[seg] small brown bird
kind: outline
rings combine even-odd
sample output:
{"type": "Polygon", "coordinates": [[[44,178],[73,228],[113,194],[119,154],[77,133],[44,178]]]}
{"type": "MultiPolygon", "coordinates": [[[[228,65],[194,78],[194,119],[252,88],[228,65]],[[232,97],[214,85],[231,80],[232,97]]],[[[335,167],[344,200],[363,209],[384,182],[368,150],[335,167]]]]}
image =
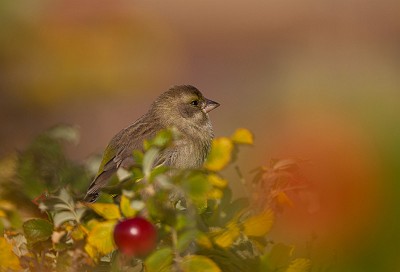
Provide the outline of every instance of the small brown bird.
{"type": "Polygon", "coordinates": [[[131,167],[134,163],[132,154],[134,150],[143,150],[143,140],[153,138],[159,130],[170,128],[174,128],[178,130],[180,137],[178,141],[172,146],[163,151],[157,160],[159,164],[163,164],[175,168],[197,168],[201,166],[209,152],[212,140],[214,136],[212,126],[207,113],[212,110],[220,105],[220,104],[204,97],[198,89],[189,85],[182,85],[173,87],[159,96],[151,106],[148,112],[141,117],[128,127],[122,130],[114,136],[104,152],[102,161],[97,175],[90,185],[84,200],[93,203],[98,197],[101,188],[107,185],[108,180],[120,167],[127,168],[131,167]]]}

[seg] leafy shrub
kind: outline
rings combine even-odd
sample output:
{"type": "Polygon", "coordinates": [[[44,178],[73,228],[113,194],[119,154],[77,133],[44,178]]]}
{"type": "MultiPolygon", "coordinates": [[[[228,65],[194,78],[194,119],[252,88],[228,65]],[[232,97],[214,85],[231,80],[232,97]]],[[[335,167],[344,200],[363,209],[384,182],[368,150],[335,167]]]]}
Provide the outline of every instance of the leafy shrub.
{"type": "Polygon", "coordinates": [[[274,160],[269,167],[260,167],[254,171],[254,180],[246,184],[250,197],[234,199],[228,182],[219,172],[235,160],[240,146],[253,144],[253,136],[247,129],[239,129],[230,137],[221,137],[214,140],[210,154],[202,169],[192,170],[169,169],[164,166],[153,167],[154,160],[159,152],[174,141],[175,136],[172,131],[162,131],[152,140],[145,142],[145,153],[134,151],[136,165],[129,171],[120,170],[108,187],[104,188],[97,203],[85,203],[80,201],[90,180],[87,168],[68,160],[64,155],[62,145],[67,141],[77,141],[77,132],[73,128],[60,126],[42,134],[24,151],[15,158],[6,158],[0,163],[1,177],[0,225],[3,236],[0,240],[0,265],[1,271],[179,271],[310,271],[311,261],[305,258],[294,258],[294,247],[274,242],[269,238],[269,232],[275,220],[276,214],[284,207],[291,204],[285,192],[298,173],[297,162],[290,160],[274,160]],[[118,221],[138,216],[145,217],[157,228],[158,242],[156,249],[147,256],[128,257],[119,252],[113,241],[114,228],[118,221]]]}

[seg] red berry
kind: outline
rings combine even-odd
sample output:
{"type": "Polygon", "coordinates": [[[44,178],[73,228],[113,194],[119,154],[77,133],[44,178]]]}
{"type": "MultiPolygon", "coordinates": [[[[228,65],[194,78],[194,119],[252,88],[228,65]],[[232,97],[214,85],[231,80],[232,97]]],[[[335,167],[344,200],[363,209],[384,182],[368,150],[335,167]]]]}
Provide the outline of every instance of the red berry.
{"type": "Polygon", "coordinates": [[[120,251],[126,255],[133,256],[141,256],[146,255],[152,251],[155,247],[157,243],[157,235],[155,227],[151,223],[145,219],[140,217],[135,217],[120,222],[115,226],[114,231],[114,240],[116,244],[120,251]]]}

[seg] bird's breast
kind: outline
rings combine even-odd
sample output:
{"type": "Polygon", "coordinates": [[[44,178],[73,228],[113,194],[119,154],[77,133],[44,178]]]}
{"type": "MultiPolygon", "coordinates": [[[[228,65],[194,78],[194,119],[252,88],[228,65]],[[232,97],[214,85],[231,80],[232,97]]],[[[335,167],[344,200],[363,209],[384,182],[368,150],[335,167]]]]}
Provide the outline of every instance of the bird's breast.
{"type": "Polygon", "coordinates": [[[202,166],[208,154],[210,147],[210,140],[206,141],[196,140],[182,140],[177,142],[174,146],[166,150],[165,159],[165,164],[171,167],[176,168],[198,168],[202,166]]]}

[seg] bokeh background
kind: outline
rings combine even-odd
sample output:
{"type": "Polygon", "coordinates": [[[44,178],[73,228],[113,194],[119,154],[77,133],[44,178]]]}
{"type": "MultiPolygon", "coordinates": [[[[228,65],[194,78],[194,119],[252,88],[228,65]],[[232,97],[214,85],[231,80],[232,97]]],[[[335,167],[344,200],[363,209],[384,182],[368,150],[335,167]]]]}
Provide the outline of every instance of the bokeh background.
{"type": "MultiPolygon", "coordinates": [[[[245,127],[255,132],[256,146],[242,150],[238,163],[246,178],[250,178],[249,170],[261,165],[266,165],[271,158],[308,158],[313,163],[304,169],[311,185],[309,194],[292,200],[293,205],[278,218],[274,228],[274,239],[295,244],[299,250],[314,247],[319,254],[310,257],[323,263],[335,263],[340,271],[400,271],[400,207],[398,202],[400,191],[400,2],[395,0],[249,1],[113,1],[51,0],[30,1],[15,0],[0,2],[0,158],[25,148],[36,134],[56,124],[66,123],[78,126],[82,134],[78,146],[67,146],[70,158],[83,163],[91,155],[100,153],[114,134],[143,114],[158,94],[175,84],[191,84],[197,87],[209,98],[221,103],[221,107],[211,113],[216,136],[229,135],[238,127],[245,127]]],[[[237,194],[244,191],[237,179],[231,178],[237,194]]]]}

